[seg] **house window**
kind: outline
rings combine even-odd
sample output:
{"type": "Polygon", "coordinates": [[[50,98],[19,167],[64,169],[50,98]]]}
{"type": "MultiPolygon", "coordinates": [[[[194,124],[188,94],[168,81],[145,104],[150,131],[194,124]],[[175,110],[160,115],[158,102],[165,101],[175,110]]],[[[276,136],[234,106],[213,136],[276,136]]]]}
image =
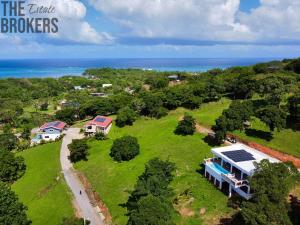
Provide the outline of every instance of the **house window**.
{"type": "Polygon", "coordinates": [[[49,138],[49,136],[45,136],[45,138],[49,138]]]}
{"type": "Polygon", "coordinates": [[[87,129],[92,129],[92,126],[88,126],[87,129]]]}

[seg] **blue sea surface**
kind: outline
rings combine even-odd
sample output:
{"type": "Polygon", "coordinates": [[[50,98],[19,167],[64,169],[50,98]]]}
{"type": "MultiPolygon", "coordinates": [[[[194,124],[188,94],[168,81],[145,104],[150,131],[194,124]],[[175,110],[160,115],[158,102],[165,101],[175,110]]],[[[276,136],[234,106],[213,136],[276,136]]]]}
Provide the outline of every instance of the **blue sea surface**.
{"type": "Polygon", "coordinates": [[[60,77],[66,75],[81,75],[87,68],[102,68],[106,67],[115,68],[130,68],[151,69],[161,71],[177,71],[200,72],[206,71],[215,68],[219,68],[223,69],[234,66],[245,66],[252,65],[257,63],[270,61],[275,59],[265,58],[229,58],[225,59],[215,58],[186,58],[182,59],[178,58],[166,59],[168,58],[160,59],[135,59],[130,59],[34,59],[0,60],[0,78],[6,78],[10,77],[17,78],[50,77],[60,77]]]}

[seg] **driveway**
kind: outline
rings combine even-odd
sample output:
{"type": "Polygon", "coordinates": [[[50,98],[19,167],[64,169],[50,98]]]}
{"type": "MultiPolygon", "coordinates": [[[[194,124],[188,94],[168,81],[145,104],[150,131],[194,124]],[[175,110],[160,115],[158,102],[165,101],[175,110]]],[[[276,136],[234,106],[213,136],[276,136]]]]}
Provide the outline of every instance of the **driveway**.
{"type": "Polygon", "coordinates": [[[97,208],[92,206],[89,199],[87,194],[84,189],[83,185],[77,176],[73,167],[72,163],[68,159],[69,154],[68,144],[70,144],[73,139],[80,139],[84,137],[80,132],[80,128],[70,128],[64,133],[66,134],[63,140],[61,148],[60,159],[62,170],[67,184],[71,190],[73,194],[76,204],[79,209],[79,213],[82,218],[88,219],[91,223],[91,225],[105,225],[102,218],[103,218],[97,208]],[[81,195],[80,193],[81,190],[81,195]]]}

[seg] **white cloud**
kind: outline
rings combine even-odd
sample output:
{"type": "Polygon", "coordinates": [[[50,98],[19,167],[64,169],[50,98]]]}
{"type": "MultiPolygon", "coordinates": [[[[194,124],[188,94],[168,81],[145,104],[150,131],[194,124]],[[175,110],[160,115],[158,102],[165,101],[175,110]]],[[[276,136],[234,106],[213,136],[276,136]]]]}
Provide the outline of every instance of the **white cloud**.
{"type": "Polygon", "coordinates": [[[239,10],[239,0],[150,0],[132,0],[128,1],[120,0],[90,0],[90,3],[97,9],[115,21],[128,29],[128,35],[135,35],[141,37],[185,38],[186,39],[209,40],[219,40],[223,41],[232,40],[250,40],[252,37],[247,27],[241,24],[236,21],[236,16],[239,10]]]}
{"type": "MultiPolygon", "coordinates": [[[[53,17],[57,17],[59,21],[58,24],[58,33],[53,34],[49,34],[50,37],[66,41],[70,41],[79,43],[90,44],[105,44],[112,41],[113,39],[110,35],[105,32],[101,33],[95,30],[85,19],[86,13],[86,9],[85,5],[81,2],[77,0],[29,0],[28,4],[36,3],[37,5],[50,6],[55,6],[55,13],[50,15],[53,17]]],[[[44,15],[49,17],[49,14],[44,15]]]]}
{"type": "Polygon", "coordinates": [[[224,41],[246,43],[246,42],[255,43],[293,41],[300,41],[300,0],[261,0],[261,5],[249,13],[244,13],[239,10],[240,0],[89,0],[92,6],[106,15],[125,29],[124,35],[131,36],[145,37],[186,39],[212,41],[224,41]]]}
{"type": "Polygon", "coordinates": [[[241,13],[240,18],[241,23],[244,24],[252,30],[258,40],[262,40],[264,41],[268,40],[273,41],[300,41],[300,1],[294,0],[261,0],[261,6],[255,9],[249,14],[241,13]]]}

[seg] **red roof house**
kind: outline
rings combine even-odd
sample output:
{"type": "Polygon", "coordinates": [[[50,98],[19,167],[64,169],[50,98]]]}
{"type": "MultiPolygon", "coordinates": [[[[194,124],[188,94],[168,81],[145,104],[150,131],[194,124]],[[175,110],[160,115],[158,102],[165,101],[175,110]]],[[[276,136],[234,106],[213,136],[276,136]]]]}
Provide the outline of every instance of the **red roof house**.
{"type": "Polygon", "coordinates": [[[105,134],[107,134],[109,131],[111,127],[112,123],[112,118],[103,116],[98,116],[93,119],[93,120],[88,122],[85,127],[87,133],[94,133],[101,132],[105,134]]]}
{"type": "Polygon", "coordinates": [[[66,126],[66,123],[59,121],[53,121],[55,122],[50,122],[46,123],[40,127],[40,130],[43,130],[52,129],[50,128],[62,131],[66,126]]]}

